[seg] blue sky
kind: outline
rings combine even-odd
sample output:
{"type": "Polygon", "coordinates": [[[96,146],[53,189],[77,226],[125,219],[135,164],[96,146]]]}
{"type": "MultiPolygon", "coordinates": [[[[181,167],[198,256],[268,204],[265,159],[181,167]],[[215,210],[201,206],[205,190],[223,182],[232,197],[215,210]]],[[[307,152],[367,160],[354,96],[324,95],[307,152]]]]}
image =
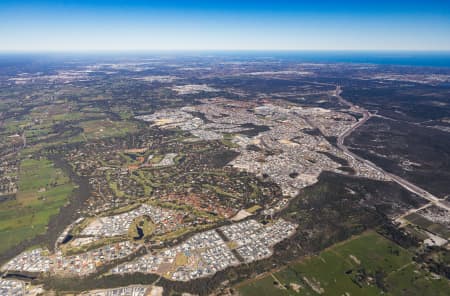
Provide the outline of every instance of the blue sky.
{"type": "Polygon", "coordinates": [[[309,1],[244,1],[213,1],[131,1],[102,0],[84,1],[16,1],[1,0],[0,5],[0,51],[66,51],[115,50],[119,51],[136,50],[343,50],[450,50],[450,1],[433,0],[423,1],[373,1],[321,0],[309,1]]]}

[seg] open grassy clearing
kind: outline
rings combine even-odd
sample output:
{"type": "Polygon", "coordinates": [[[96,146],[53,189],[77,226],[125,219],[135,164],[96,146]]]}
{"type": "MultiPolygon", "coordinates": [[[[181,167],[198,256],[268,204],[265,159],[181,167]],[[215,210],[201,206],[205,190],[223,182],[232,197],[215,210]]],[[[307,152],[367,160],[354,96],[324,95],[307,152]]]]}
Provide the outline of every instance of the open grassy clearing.
{"type": "Polygon", "coordinates": [[[49,219],[54,215],[58,213],[60,207],[66,203],[73,189],[73,186],[68,177],[59,169],[54,167],[52,162],[46,159],[37,160],[31,159],[22,160],[20,167],[19,180],[19,190],[15,199],[7,202],[0,203],[0,253],[10,248],[24,240],[45,232],[49,219]]]}
{"type": "Polygon", "coordinates": [[[134,123],[126,121],[97,120],[92,120],[90,121],[85,121],[80,123],[81,127],[83,128],[85,137],[89,140],[92,140],[104,138],[116,136],[122,136],[127,134],[136,130],[136,126],[134,123]]]}
{"type": "Polygon", "coordinates": [[[246,210],[246,211],[253,214],[254,213],[263,208],[259,205],[255,205],[247,209],[246,210]]]}
{"type": "Polygon", "coordinates": [[[441,278],[436,278],[435,276],[424,270],[418,269],[415,264],[411,264],[402,269],[395,272],[388,276],[386,280],[389,292],[393,295],[402,295],[406,296],[413,295],[428,295],[443,296],[447,295],[450,290],[450,285],[448,280],[441,278]]]}
{"type": "Polygon", "coordinates": [[[188,262],[188,257],[183,253],[178,253],[175,258],[175,265],[178,266],[183,266],[187,264],[188,262]]]}
{"type": "Polygon", "coordinates": [[[391,295],[444,295],[442,291],[450,290],[450,284],[448,280],[435,278],[412,261],[412,254],[404,249],[374,232],[367,232],[357,237],[336,245],[322,252],[318,255],[306,258],[300,262],[292,264],[282,270],[266,276],[262,279],[250,281],[239,287],[240,293],[245,296],[260,295],[348,295],[378,295],[382,294],[391,295]]]}

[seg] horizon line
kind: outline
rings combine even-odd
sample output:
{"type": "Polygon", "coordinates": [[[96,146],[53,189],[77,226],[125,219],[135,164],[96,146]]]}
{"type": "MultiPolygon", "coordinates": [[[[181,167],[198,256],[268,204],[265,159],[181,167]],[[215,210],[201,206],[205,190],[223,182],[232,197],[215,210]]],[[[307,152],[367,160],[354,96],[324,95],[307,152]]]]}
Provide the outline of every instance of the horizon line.
{"type": "Polygon", "coordinates": [[[160,49],[77,49],[73,50],[63,49],[47,49],[27,50],[23,49],[11,50],[4,50],[0,49],[0,54],[29,53],[143,53],[166,52],[361,52],[374,53],[378,52],[395,53],[404,53],[408,52],[415,53],[450,53],[450,49],[285,49],[281,48],[277,49],[262,49],[258,48],[240,49],[222,49],[218,48],[214,49],[178,49],[162,48],[160,49]]]}

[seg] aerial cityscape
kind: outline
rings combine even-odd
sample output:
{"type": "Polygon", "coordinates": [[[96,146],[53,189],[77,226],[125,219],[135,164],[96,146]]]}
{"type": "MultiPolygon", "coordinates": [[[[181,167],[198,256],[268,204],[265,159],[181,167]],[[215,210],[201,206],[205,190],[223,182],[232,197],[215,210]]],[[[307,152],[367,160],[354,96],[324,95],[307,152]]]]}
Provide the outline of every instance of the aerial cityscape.
{"type": "Polygon", "coordinates": [[[0,3],[0,15],[9,30],[0,29],[0,126],[0,296],[55,296],[59,295],[124,296],[208,295],[221,296],[321,295],[450,295],[450,41],[449,4],[438,1],[411,1],[406,8],[386,1],[361,3],[325,1],[309,4],[304,1],[235,1],[211,3],[183,1],[148,3],[144,1],[63,1],[59,3],[50,0],[39,3],[0,3]],[[418,22],[423,27],[411,36],[409,27],[418,22]],[[366,42],[362,41],[371,31],[374,37],[366,42]],[[339,30],[342,40],[334,35],[339,30]]]}

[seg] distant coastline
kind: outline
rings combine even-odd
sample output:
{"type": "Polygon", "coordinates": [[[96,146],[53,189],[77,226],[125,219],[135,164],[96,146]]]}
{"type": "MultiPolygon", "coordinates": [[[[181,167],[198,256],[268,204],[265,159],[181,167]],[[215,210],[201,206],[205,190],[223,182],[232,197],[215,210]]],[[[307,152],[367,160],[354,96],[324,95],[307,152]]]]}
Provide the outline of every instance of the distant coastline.
{"type": "Polygon", "coordinates": [[[437,67],[442,67],[446,68],[450,67],[450,51],[369,51],[341,50],[337,51],[311,50],[215,50],[165,50],[131,51],[92,51],[70,52],[0,52],[0,65],[4,64],[15,63],[21,60],[24,62],[36,59],[71,58],[98,58],[103,59],[156,57],[158,56],[183,58],[184,57],[219,57],[236,60],[259,59],[264,60],[276,59],[274,60],[320,63],[342,63],[365,64],[406,66],[437,67]]]}
{"type": "Polygon", "coordinates": [[[326,63],[357,63],[368,64],[391,65],[416,66],[445,67],[450,67],[450,51],[352,51],[319,51],[248,51],[222,52],[227,55],[231,54],[240,55],[248,54],[253,57],[270,57],[291,60],[295,60],[303,62],[326,63]]]}

